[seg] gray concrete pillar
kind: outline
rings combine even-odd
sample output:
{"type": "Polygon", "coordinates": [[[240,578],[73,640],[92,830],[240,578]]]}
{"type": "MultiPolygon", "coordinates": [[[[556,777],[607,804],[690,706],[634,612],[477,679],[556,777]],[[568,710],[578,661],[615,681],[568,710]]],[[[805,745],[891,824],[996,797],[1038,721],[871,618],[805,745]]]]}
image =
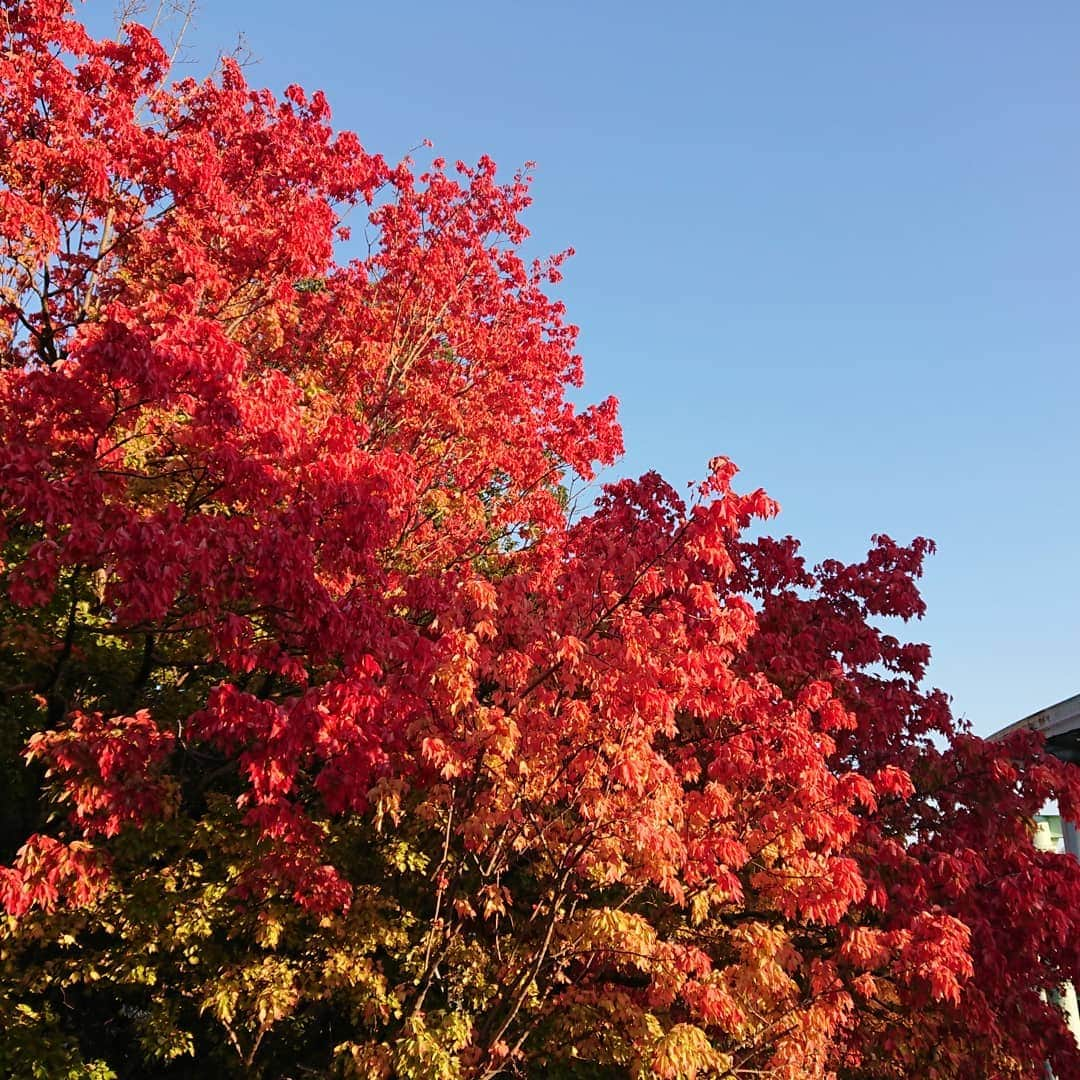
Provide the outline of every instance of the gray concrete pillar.
{"type": "Polygon", "coordinates": [[[1065,850],[1076,859],[1080,860],[1080,831],[1074,823],[1062,817],[1061,822],[1065,850]]]}
{"type": "MultiPolygon", "coordinates": [[[[1071,983],[1066,983],[1057,991],[1051,995],[1051,1001],[1060,1008],[1065,1015],[1068,1026],[1075,1040],[1080,1044],[1080,1010],[1075,989],[1071,983]]],[[[1033,837],[1033,845],[1040,851],[1056,851],[1056,842],[1049,821],[1044,818],[1037,818],[1035,824],[1035,831],[1033,837]]],[[[1061,817],[1062,836],[1066,852],[1080,861],[1080,833],[1075,824],[1061,817]]],[[[1048,1077],[1054,1076],[1047,1066],[1048,1077]]]]}

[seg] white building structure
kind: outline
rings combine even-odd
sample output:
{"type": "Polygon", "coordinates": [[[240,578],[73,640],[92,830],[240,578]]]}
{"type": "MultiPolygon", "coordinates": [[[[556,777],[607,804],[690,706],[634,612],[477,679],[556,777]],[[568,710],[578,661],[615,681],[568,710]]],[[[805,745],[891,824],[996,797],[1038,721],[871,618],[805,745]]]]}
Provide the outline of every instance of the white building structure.
{"type": "MultiPolygon", "coordinates": [[[[1015,731],[1024,729],[1040,731],[1045,736],[1047,749],[1055,756],[1065,761],[1080,765],[1080,693],[1024,718],[1000,730],[989,737],[990,741],[996,741],[1015,731]]],[[[1075,823],[1057,815],[1043,814],[1036,819],[1035,846],[1041,850],[1062,850],[1080,861],[1080,830],[1075,823]]],[[[1080,1012],[1074,987],[1067,983],[1056,996],[1057,1002],[1065,1013],[1069,1027],[1075,1039],[1080,1043],[1080,1012]]]]}

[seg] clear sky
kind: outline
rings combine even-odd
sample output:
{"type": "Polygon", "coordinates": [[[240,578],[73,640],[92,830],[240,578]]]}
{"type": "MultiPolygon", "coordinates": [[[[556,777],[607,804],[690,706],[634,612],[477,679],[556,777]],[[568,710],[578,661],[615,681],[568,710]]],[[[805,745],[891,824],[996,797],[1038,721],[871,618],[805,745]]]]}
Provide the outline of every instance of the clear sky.
{"type": "MultiPolygon", "coordinates": [[[[451,160],[488,153],[506,169],[537,161],[536,204],[527,218],[540,252],[576,247],[563,292],[573,320],[581,325],[589,397],[619,396],[628,451],[618,474],[656,468],[678,484],[700,477],[710,456],[724,452],[743,467],[745,485],[764,486],[785,508],[775,530],[800,536],[811,557],[857,558],[874,532],[933,536],[940,545],[924,582],[930,613],[913,635],[933,645],[932,679],[982,734],[1080,690],[1080,213],[1080,6],[1073,0],[955,0],[948,4],[677,2],[461,2],[359,3],[342,0],[203,0],[188,49],[199,75],[243,33],[258,62],[249,79],[279,91],[290,82],[327,91],[338,125],[356,130],[367,147],[395,159],[428,137],[451,160]]],[[[99,30],[111,20],[111,0],[90,0],[83,14],[99,30]]]]}

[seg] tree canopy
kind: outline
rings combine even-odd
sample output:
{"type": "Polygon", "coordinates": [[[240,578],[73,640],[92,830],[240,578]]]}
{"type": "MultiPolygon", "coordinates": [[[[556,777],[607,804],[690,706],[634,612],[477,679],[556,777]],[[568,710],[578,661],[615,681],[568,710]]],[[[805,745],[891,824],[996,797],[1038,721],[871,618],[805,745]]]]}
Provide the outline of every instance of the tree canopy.
{"type": "Polygon", "coordinates": [[[807,566],[793,538],[756,538],[777,507],[762,491],[740,493],[731,462],[717,457],[688,501],[655,474],[608,485],[585,515],[570,513],[564,488],[621,453],[614,399],[580,411],[566,397],[583,376],[573,328],[552,291],[566,254],[535,263],[522,258],[529,174],[500,181],[493,162],[392,166],[331,124],[323,95],[253,90],[231,60],[211,79],[170,84],[167,54],[148,29],[131,23],[116,40],[93,40],[62,0],[0,0],[0,688],[0,769],[7,792],[0,835],[0,1069],[14,1077],[576,1077],[969,1078],[1080,1076],[1080,1057],[1051,996],[1080,972],[1080,865],[1032,846],[1031,819],[1050,798],[1080,810],[1078,771],[1046,754],[1034,734],[988,745],[952,719],[946,695],[923,684],[930,651],[888,632],[924,611],[916,583],[932,544],[877,537],[864,561],[807,566]],[[351,221],[367,238],[366,255],[345,262],[335,255],[351,221]]]}

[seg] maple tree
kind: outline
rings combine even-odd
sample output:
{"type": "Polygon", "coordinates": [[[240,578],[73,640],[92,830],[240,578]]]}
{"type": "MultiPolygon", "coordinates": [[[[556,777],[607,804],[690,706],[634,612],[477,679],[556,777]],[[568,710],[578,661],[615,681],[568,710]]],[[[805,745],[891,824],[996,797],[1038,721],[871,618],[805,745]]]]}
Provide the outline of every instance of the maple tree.
{"type": "Polygon", "coordinates": [[[764,492],[738,493],[732,463],[717,457],[689,505],[655,474],[609,485],[586,517],[568,513],[563,485],[621,452],[614,401],[577,412],[564,395],[582,380],[573,327],[550,292],[564,257],[528,264],[520,255],[529,176],[499,182],[492,161],[413,173],[331,130],[323,96],[255,91],[228,59],[215,79],[169,84],[166,53],[148,30],[132,23],[116,41],[93,40],[61,0],[0,0],[0,335],[0,476],[3,859],[0,875],[0,1063],[8,1075],[46,1077],[225,1076],[966,1078],[1080,1076],[1080,1057],[1050,996],[1080,972],[1080,866],[1032,846],[1030,819],[1049,798],[1080,811],[1077,771],[1046,754],[1033,734],[991,746],[953,721],[944,695],[923,685],[928,649],[888,634],[886,620],[922,614],[916,582],[931,544],[877,538],[864,562],[807,567],[793,539],[753,539],[749,526],[777,510],[764,492]],[[334,254],[353,206],[369,236],[367,255],[344,263],[334,254]]]}

